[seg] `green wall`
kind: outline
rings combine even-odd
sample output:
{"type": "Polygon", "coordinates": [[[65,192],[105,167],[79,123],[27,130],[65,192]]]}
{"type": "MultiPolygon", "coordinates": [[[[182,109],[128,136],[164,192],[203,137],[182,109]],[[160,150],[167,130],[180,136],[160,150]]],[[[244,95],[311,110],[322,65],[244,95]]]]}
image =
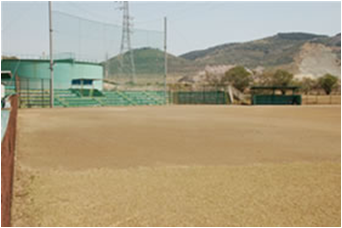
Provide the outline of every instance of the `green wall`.
{"type": "MultiPolygon", "coordinates": [[[[103,79],[103,67],[99,64],[80,62],[76,62],[72,60],[60,60],[55,62],[54,67],[54,89],[67,89],[71,87],[71,80],[78,78],[90,78],[103,79]]],[[[10,70],[13,75],[17,75],[22,78],[43,79],[50,79],[49,60],[12,60],[1,60],[1,70],[10,70]]],[[[101,80],[93,82],[96,89],[102,90],[103,86],[103,82],[101,80]]]]}

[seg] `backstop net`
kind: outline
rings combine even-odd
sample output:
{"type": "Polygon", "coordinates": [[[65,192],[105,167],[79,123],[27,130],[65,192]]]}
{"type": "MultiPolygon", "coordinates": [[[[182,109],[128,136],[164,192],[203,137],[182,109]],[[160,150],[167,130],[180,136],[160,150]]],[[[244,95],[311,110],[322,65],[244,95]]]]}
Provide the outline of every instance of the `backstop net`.
{"type": "Polygon", "coordinates": [[[54,47],[54,60],[72,59],[79,62],[89,62],[102,64],[103,68],[104,90],[125,90],[141,90],[164,91],[164,54],[163,49],[164,35],[162,31],[151,31],[139,29],[128,29],[126,27],[94,21],[54,11],[52,15],[54,35],[53,39],[54,47]]]}

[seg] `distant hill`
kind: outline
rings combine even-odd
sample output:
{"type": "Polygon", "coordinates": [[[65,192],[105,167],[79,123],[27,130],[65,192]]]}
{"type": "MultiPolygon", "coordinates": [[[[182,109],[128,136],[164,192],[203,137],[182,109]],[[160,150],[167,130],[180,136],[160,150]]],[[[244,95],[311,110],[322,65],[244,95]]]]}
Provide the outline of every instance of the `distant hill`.
{"type": "Polygon", "coordinates": [[[312,39],[311,42],[321,43],[328,46],[333,47],[341,47],[341,33],[339,33],[334,36],[330,37],[325,37],[327,36],[316,38],[317,39],[312,39]]]}
{"type": "MultiPolygon", "coordinates": [[[[150,48],[143,48],[139,49],[133,49],[134,58],[134,62],[137,74],[153,74],[151,75],[159,74],[164,75],[164,52],[158,49],[150,48]]],[[[190,72],[195,72],[200,69],[194,61],[189,60],[169,54],[167,55],[168,63],[168,72],[171,74],[186,74],[190,72]]],[[[123,56],[116,56],[108,60],[109,72],[127,71],[127,69],[120,69],[120,61],[124,61],[124,65],[130,66],[129,65],[130,58],[129,57],[130,53],[126,52],[123,56]]]]}
{"type": "MultiPolygon", "coordinates": [[[[251,69],[257,68],[261,67],[265,69],[276,69],[280,68],[288,70],[293,73],[300,76],[309,76],[318,77],[328,72],[341,77],[341,33],[331,37],[328,36],[304,33],[279,33],[276,35],[253,41],[241,43],[231,43],[220,45],[203,50],[193,51],[182,55],[178,57],[168,53],[168,72],[169,76],[179,76],[196,75],[200,71],[204,71],[206,66],[218,66],[222,67],[234,65],[242,65],[251,69]]],[[[164,52],[158,49],[148,48],[133,49],[136,72],[138,74],[152,75],[155,74],[162,75],[164,71],[164,52]]],[[[127,64],[129,60],[129,53],[126,53],[122,56],[117,56],[108,60],[109,71],[112,75],[120,71],[120,58],[127,64]]]]}
{"type": "Polygon", "coordinates": [[[203,50],[186,53],[180,56],[186,59],[208,64],[239,64],[254,68],[252,67],[262,66],[266,67],[287,64],[291,63],[301,46],[306,42],[317,39],[322,40],[322,41],[328,38],[327,36],[299,33],[279,33],[277,35],[258,40],[242,43],[234,43],[221,45],[203,50]]]}

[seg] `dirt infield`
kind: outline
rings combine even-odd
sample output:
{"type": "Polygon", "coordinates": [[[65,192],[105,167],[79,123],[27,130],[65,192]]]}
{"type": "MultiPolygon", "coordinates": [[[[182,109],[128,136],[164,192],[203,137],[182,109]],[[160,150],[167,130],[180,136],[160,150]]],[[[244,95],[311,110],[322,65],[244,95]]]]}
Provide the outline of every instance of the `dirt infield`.
{"type": "Polygon", "coordinates": [[[19,110],[18,168],[16,172],[13,224],[17,226],[341,226],[341,128],[341,106],[263,107],[204,106],[169,106],[165,107],[132,107],[19,110]]]}
{"type": "MultiPolygon", "coordinates": [[[[11,106],[10,111],[9,118],[3,140],[2,139],[1,146],[1,227],[7,227],[11,225],[11,211],[12,197],[12,193],[14,166],[14,161],[16,141],[17,112],[18,108],[18,99],[17,95],[12,95],[9,99],[11,106]]],[[[6,127],[3,124],[2,127],[6,127]]]]}

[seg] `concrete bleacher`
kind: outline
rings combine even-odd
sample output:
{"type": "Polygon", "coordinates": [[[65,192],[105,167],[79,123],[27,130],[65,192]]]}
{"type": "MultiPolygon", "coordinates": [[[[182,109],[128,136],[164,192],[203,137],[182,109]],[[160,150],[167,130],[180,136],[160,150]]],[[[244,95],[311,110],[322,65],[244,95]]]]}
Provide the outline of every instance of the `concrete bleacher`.
{"type": "MultiPolygon", "coordinates": [[[[93,96],[84,96],[85,93],[81,93],[80,91],[73,89],[54,89],[54,107],[78,107],[101,106],[123,106],[146,105],[162,105],[166,103],[165,95],[164,91],[94,91],[93,96]]],[[[19,92],[20,96],[20,107],[26,108],[27,107],[49,107],[50,101],[50,95],[49,90],[22,90],[19,92]]],[[[9,88],[6,90],[6,94],[10,94],[15,93],[15,89],[9,88]]]]}
{"type": "Polygon", "coordinates": [[[159,99],[155,98],[157,97],[149,93],[149,91],[123,91],[122,93],[132,101],[134,105],[160,105],[159,99]]]}
{"type": "Polygon", "coordinates": [[[80,96],[74,92],[70,90],[54,90],[54,94],[55,98],[54,103],[55,106],[72,107],[78,107],[97,106],[101,106],[101,104],[97,100],[92,97],[86,97],[80,96]]]}
{"type": "MultiPolygon", "coordinates": [[[[165,99],[157,93],[149,91],[112,91],[110,92],[104,92],[105,98],[103,98],[103,102],[104,104],[109,106],[114,105],[124,106],[135,105],[160,105],[165,104],[165,99]]],[[[163,97],[164,95],[164,91],[163,93],[163,97]]]]}
{"type": "Polygon", "coordinates": [[[94,106],[123,106],[146,105],[161,105],[166,103],[165,98],[165,93],[162,91],[107,91],[96,94],[100,95],[94,97],[80,96],[79,92],[75,90],[55,90],[55,102],[56,106],[58,103],[65,107],[71,107],[94,106]]]}

